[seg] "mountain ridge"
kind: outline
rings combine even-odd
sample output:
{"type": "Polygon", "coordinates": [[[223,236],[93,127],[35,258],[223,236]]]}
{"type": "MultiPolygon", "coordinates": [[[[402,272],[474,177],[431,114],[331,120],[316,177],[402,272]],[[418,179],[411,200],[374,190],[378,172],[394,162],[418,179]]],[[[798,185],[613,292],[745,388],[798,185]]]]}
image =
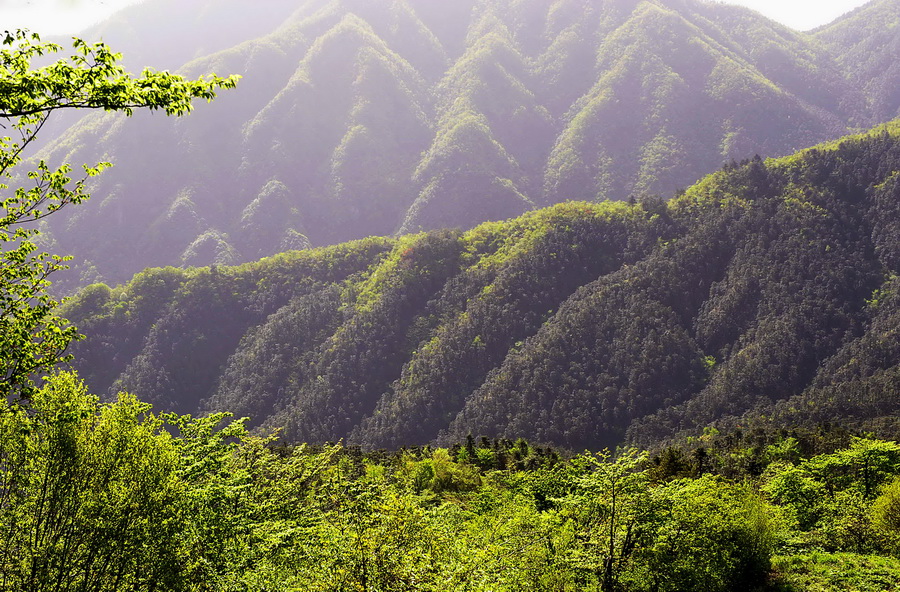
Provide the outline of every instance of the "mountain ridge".
{"type": "Polygon", "coordinates": [[[147,270],[122,287],[91,286],[66,305],[63,313],[89,337],[73,347],[78,370],[96,392],[134,391],[155,405],[183,412],[233,411],[265,430],[281,428],[291,441],[346,441],[372,448],[455,441],[471,433],[510,438],[523,437],[576,449],[612,446],[627,440],[646,446],[712,426],[803,424],[838,420],[894,438],[896,405],[892,396],[900,354],[895,344],[900,266],[900,209],[896,208],[900,165],[900,121],[864,134],[807,149],[789,157],[730,164],[669,201],[567,202],[467,231],[441,230],[288,253],[237,267],[147,270]]]}
{"type": "MultiPolygon", "coordinates": [[[[226,264],[252,260],[288,247],[319,246],[372,235],[391,235],[441,227],[471,228],[482,221],[505,218],[560,201],[669,195],[733,159],[784,154],[883,120],[900,110],[900,99],[889,92],[892,73],[856,67],[864,61],[891,62],[896,34],[886,28],[881,53],[865,47],[851,52],[854,37],[832,32],[857,30],[866,12],[810,34],[797,33],[745,9],[690,0],[607,2],[499,0],[442,7],[422,0],[384,1],[317,0],[295,4],[283,1],[260,27],[271,31],[253,39],[225,27],[219,38],[186,44],[183,72],[196,75],[211,71],[242,73],[241,87],[183,121],[168,122],[141,115],[126,126],[103,114],[86,119],[58,138],[46,140],[40,156],[50,161],[115,161],[116,166],[92,183],[93,201],[45,226],[47,243],[75,255],[76,276],[70,286],[101,279],[114,284],[149,266],[226,264]],[[233,41],[238,44],[198,58],[195,53],[233,41]]],[[[210,0],[197,10],[195,21],[229,0],[210,0]]],[[[890,0],[868,4],[871,10],[889,10],[890,0]]],[[[142,57],[144,51],[123,40],[124,49],[142,57]]],[[[168,0],[142,5],[142,15],[168,0]]]]}

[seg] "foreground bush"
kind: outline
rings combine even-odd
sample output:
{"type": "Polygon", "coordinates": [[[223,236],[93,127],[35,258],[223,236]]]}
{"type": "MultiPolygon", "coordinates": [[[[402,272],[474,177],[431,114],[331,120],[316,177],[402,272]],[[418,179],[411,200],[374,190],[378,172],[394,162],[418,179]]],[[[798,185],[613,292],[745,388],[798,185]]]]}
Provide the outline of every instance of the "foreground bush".
{"type": "MultiPolygon", "coordinates": [[[[4,403],[0,418],[0,591],[266,591],[481,591],[717,592],[771,589],[774,553],[781,554],[773,571],[798,579],[808,561],[792,562],[790,555],[813,557],[817,549],[888,554],[896,551],[897,445],[855,438],[847,448],[806,458],[778,456],[759,477],[727,478],[709,473],[690,476],[685,464],[671,463],[672,476],[637,450],[580,454],[567,459],[523,441],[473,440],[449,449],[422,448],[370,455],[340,445],[287,447],[270,438],[249,435],[242,420],[229,422],[224,414],[202,418],[152,413],[148,406],[127,393],[107,405],[89,394],[74,374],[58,374],[35,393],[28,407],[4,403]]],[[[704,458],[711,468],[720,463],[721,451],[704,458]]],[[[888,564],[872,555],[871,565],[888,564]]]]}

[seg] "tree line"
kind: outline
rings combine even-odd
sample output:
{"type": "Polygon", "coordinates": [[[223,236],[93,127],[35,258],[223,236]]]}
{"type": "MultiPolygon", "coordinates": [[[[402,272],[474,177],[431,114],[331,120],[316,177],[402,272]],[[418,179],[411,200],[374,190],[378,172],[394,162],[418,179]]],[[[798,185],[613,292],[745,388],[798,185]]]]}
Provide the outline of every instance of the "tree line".
{"type": "MultiPolygon", "coordinates": [[[[724,434],[708,431],[681,446],[658,449],[652,454],[627,448],[574,454],[517,440],[466,439],[448,448],[421,447],[369,453],[341,444],[287,446],[275,438],[255,436],[225,414],[199,418],[156,412],[126,393],[113,403],[100,403],[73,374],[62,373],[35,392],[28,409],[7,404],[0,415],[0,547],[0,581],[4,590],[243,590],[248,591],[329,590],[535,590],[669,591],[804,590],[792,586],[811,564],[833,558],[899,566],[900,542],[900,444],[854,436],[845,432],[724,434]]],[[[898,585],[900,577],[856,566],[859,586],[898,585]]]]}

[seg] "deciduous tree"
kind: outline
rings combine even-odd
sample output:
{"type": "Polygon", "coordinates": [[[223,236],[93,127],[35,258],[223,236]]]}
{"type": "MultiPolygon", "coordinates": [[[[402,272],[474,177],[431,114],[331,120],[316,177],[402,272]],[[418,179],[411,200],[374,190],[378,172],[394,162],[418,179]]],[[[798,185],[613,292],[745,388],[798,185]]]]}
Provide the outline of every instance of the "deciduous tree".
{"type": "Polygon", "coordinates": [[[188,80],[168,72],[145,71],[139,76],[130,76],[118,63],[119,56],[102,43],[90,44],[74,38],[70,57],[36,68],[32,62],[63,50],[58,44],[42,42],[38,35],[22,31],[0,35],[0,126],[4,134],[0,139],[0,396],[18,400],[30,398],[36,390],[34,379],[65,358],[66,347],[77,335],[76,329],[52,313],[59,303],[47,291],[50,274],[65,267],[67,257],[40,252],[34,240],[38,232],[36,222],[68,205],[80,203],[89,197],[85,190],[85,179],[100,173],[109,163],[84,166],[84,178],[73,181],[69,163],[54,168],[41,160],[26,174],[18,170],[24,154],[52,113],[67,109],[100,109],[131,114],[137,109],[161,110],[170,115],[180,116],[190,111],[194,99],[213,99],[218,89],[233,88],[237,77],[222,78],[214,75],[196,80],[188,80]],[[9,183],[13,178],[26,180],[13,190],[9,183]]]}

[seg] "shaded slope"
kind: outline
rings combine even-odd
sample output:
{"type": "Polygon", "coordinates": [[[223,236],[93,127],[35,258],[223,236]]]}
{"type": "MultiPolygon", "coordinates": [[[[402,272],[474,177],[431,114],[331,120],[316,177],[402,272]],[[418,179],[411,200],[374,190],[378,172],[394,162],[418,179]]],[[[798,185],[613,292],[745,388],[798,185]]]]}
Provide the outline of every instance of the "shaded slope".
{"type": "Polygon", "coordinates": [[[852,80],[861,90],[868,110],[876,120],[884,121],[900,116],[900,3],[896,0],[873,0],[832,23],[815,31],[815,37],[828,45],[852,80]]]}
{"type": "MultiPolygon", "coordinates": [[[[281,2],[261,20],[252,19],[245,8],[229,12],[233,0],[206,0],[185,12],[185,23],[217,31],[178,45],[139,27],[170,17],[170,0],[152,0],[117,18],[126,20],[123,50],[148,63],[170,65],[184,60],[181,71],[194,75],[211,72],[243,74],[241,85],[190,117],[176,122],[141,116],[125,125],[116,117],[94,114],[47,144],[40,156],[52,162],[113,160],[117,166],[93,182],[94,201],[52,221],[47,231],[59,250],[75,254],[81,284],[89,280],[123,281],[147,265],[234,264],[295,247],[445,227],[467,228],[570,199],[627,200],[630,196],[669,195],[733,159],[785,154],[891,115],[893,29],[879,30],[879,51],[844,31],[851,21],[836,22],[834,33],[800,34],[741,8],[692,0],[606,0],[601,2],[516,0],[440,3],[421,0],[308,0],[292,6],[281,2]],[[252,21],[243,32],[235,28],[232,13],[252,21]],[[860,75],[860,60],[870,57],[877,62],[860,75]]],[[[111,43],[120,29],[108,23],[111,43]]],[[[870,18],[867,28],[886,20],[870,18]]]]}
{"type": "Polygon", "coordinates": [[[236,410],[266,428],[284,427],[286,438],[319,441],[344,438],[371,448],[463,439],[468,433],[546,441],[574,448],[612,446],[627,439],[647,445],[710,425],[808,423],[844,420],[894,436],[899,357],[897,277],[900,273],[900,126],[896,125],[778,160],[755,159],[725,167],[670,201],[567,203],[467,231],[437,231],[284,255],[242,267],[191,271],[151,270],[121,288],[91,287],[67,305],[66,314],[89,335],[74,347],[81,371],[96,390],[130,387],[155,403],[188,411],[236,410]]]}

